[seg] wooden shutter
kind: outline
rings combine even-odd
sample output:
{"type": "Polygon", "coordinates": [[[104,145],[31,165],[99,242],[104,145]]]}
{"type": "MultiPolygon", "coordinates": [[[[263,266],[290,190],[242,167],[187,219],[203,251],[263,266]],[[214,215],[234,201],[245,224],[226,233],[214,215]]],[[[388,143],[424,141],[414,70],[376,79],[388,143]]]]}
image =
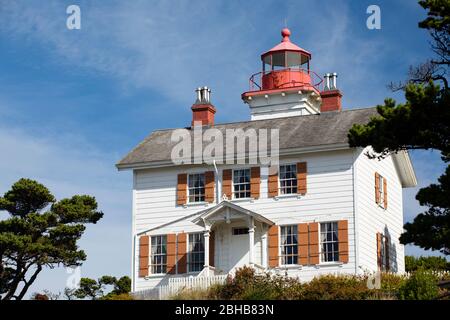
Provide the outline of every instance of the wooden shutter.
{"type": "Polygon", "coordinates": [[[387,179],[383,178],[383,185],[384,201],[384,209],[387,209],[388,202],[387,187],[387,179]]]}
{"type": "Polygon", "coordinates": [[[315,222],[316,223],[309,223],[309,263],[312,264],[319,264],[320,261],[319,256],[319,224],[315,222]]]}
{"type": "Polygon", "coordinates": [[[382,267],[382,235],[381,233],[377,233],[376,235],[377,247],[377,264],[380,271],[382,267]]]}
{"type": "Polygon", "coordinates": [[[349,255],[348,233],[348,220],[342,220],[338,221],[338,237],[339,257],[339,261],[344,263],[348,263],[349,255]]]}
{"type": "Polygon", "coordinates": [[[297,163],[297,182],[298,186],[297,190],[298,194],[306,194],[307,190],[307,163],[305,162],[299,162],[301,163],[297,163]]]}
{"type": "Polygon", "coordinates": [[[205,172],[205,201],[209,203],[213,203],[214,201],[215,182],[214,175],[214,171],[207,171],[209,172],[205,172]]]}
{"type": "Polygon", "coordinates": [[[277,267],[279,264],[279,227],[276,225],[274,225],[269,228],[268,235],[269,258],[269,267],[272,268],[277,267]]]}
{"type": "Polygon", "coordinates": [[[379,189],[380,191],[379,187],[380,189],[379,180],[379,175],[376,171],[375,176],[375,199],[377,204],[380,204],[380,196],[379,189]]]}
{"type": "Polygon", "coordinates": [[[389,240],[391,240],[387,237],[385,237],[385,257],[386,267],[386,271],[390,271],[390,255],[389,257],[390,249],[390,245],[389,240]]]}
{"type": "Polygon", "coordinates": [[[222,177],[222,194],[225,194],[228,199],[232,199],[232,170],[230,169],[225,169],[227,170],[223,170],[222,177]]]}
{"type": "Polygon", "coordinates": [[[258,199],[260,196],[260,167],[252,167],[251,170],[250,189],[251,193],[251,197],[254,199],[258,199]]]}
{"type": "Polygon", "coordinates": [[[140,236],[139,241],[139,277],[144,277],[148,275],[149,273],[149,254],[150,240],[149,236],[140,236]]]}
{"type": "Polygon", "coordinates": [[[176,272],[176,235],[174,234],[167,234],[167,246],[166,250],[167,258],[167,273],[171,274],[175,274],[176,272]]]}
{"type": "Polygon", "coordinates": [[[308,233],[308,224],[306,223],[300,223],[302,224],[298,224],[298,258],[299,256],[298,263],[301,265],[308,265],[309,261],[308,256],[308,248],[309,244],[308,233]]]}
{"type": "Polygon", "coordinates": [[[210,232],[209,241],[209,264],[210,266],[214,266],[215,245],[215,232],[213,231],[210,232]]]}
{"type": "Polygon", "coordinates": [[[268,197],[274,197],[278,196],[278,170],[277,172],[269,174],[268,179],[268,197]]]}
{"type": "Polygon", "coordinates": [[[182,205],[186,204],[187,200],[187,174],[178,174],[177,189],[177,205],[182,205]]]}
{"type": "Polygon", "coordinates": [[[179,233],[177,237],[177,267],[178,273],[186,273],[187,271],[187,234],[185,233],[179,233]]]}

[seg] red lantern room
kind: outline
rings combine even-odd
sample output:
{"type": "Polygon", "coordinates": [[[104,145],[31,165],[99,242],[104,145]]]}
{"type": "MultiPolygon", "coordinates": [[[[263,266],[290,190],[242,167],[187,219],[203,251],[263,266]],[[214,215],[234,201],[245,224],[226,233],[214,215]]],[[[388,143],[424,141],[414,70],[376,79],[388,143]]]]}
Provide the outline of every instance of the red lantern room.
{"type": "MultiPolygon", "coordinates": [[[[301,48],[290,41],[290,37],[291,33],[289,29],[285,28],[281,31],[282,39],[281,43],[261,55],[262,65],[262,72],[253,75],[250,79],[250,93],[254,94],[258,91],[262,92],[270,90],[285,90],[290,88],[307,89],[319,92],[319,85],[323,82],[320,77],[310,70],[311,53],[301,48]]],[[[245,97],[248,94],[244,93],[245,97]]]]}

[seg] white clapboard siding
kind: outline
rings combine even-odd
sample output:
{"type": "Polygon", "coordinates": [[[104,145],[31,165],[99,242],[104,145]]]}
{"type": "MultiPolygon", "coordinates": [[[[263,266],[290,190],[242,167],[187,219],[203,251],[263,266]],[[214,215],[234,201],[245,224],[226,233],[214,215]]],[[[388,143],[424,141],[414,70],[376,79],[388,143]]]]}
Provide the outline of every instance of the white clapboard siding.
{"type": "Polygon", "coordinates": [[[399,237],[403,230],[402,188],[395,166],[393,159],[389,157],[381,161],[374,159],[369,159],[364,155],[367,149],[359,153],[355,165],[356,174],[355,172],[356,183],[355,192],[356,202],[359,260],[360,270],[377,270],[377,248],[376,233],[388,231],[390,238],[390,264],[394,272],[404,272],[404,247],[399,242],[399,237]],[[375,172],[377,172],[387,179],[388,203],[387,211],[381,208],[375,203],[375,172]]]}
{"type": "MultiPolygon", "coordinates": [[[[310,153],[288,158],[279,159],[281,164],[307,161],[307,194],[303,196],[273,199],[267,197],[267,168],[261,167],[261,178],[260,199],[249,201],[236,201],[236,204],[258,213],[279,224],[294,224],[313,221],[322,222],[346,219],[349,224],[349,263],[345,264],[323,265],[319,267],[305,267],[287,270],[289,274],[305,279],[309,279],[321,273],[354,273],[356,269],[355,256],[354,219],[354,189],[353,185],[354,175],[353,161],[355,156],[352,150],[330,152],[310,153]]],[[[216,204],[189,206],[176,206],[176,197],[177,175],[183,173],[205,172],[213,170],[212,165],[202,167],[176,167],[145,170],[136,170],[135,175],[133,208],[134,214],[134,230],[135,234],[196,213],[211,207],[216,204]]],[[[134,255],[134,272],[133,287],[135,291],[149,289],[159,285],[167,285],[170,275],[157,275],[151,276],[146,279],[138,277],[138,244],[136,244],[134,255]]],[[[187,219],[160,230],[161,234],[169,232],[199,232],[201,228],[192,224],[187,219]]],[[[220,248],[216,247],[215,260],[222,265],[226,265],[230,258],[230,246],[224,246],[220,248]]],[[[256,263],[262,260],[262,254],[261,235],[256,231],[255,236],[255,246],[254,255],[256,263]]],[[[231,168],[250,167],[253,165],[242,166],[238,165],[233,166],[223,165],[219,167],[219,178],[222,179],[222,170],[231,168]]],[[[395,207],[395,201],[391,201],[389,205],[395,207]]],[[[277,272],[286,272],[281,269],[277,272]]],[[[368,182],[372,183],[372,178],[368,182]]]]}

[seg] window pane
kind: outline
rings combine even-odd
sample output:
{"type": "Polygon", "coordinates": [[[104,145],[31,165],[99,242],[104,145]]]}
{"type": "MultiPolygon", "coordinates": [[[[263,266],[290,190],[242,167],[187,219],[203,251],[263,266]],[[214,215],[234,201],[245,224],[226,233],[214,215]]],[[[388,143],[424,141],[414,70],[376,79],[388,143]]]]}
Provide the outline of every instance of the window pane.
{"type": "Polygon", "coordinates": [[[188,177],[188,188],[189,202],[201,202],[205,201],[205,178],[204,174],[190,174],[188,177]]]}
{"type": "Polygon", "coordinates": [[[233,194],[234,198],[249,198],[251,197],[250,188],[250,169],[239,169],[233,171],[233,184],[234,192],[233,194]]]}
{"type": "Polygon", "coordinates": [[[322,262],[339,261],[338,240],[337,222],[332,222],[330,223],[321,223],[320,227],[321,233],[321,251],[322,262]]]}

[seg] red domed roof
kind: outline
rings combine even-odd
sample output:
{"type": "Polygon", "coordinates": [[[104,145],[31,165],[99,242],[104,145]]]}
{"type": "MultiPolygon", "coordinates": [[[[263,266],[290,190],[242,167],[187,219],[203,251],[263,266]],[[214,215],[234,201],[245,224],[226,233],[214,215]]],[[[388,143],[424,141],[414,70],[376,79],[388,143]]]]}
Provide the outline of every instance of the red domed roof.
{"type": "Polygon", "coordinates": [[[281,42],[277,45],[268,51],[262,54],[261,56],[262,58],[267,55],[275,52],[284,51],[291,51],[298,52],[307,56],[311,59],[311,53],[299,47],[290,41],[289,37],[291,34],[290,30],[286,28],[282,29],[281,34],[283,38],[281,42]]]}

